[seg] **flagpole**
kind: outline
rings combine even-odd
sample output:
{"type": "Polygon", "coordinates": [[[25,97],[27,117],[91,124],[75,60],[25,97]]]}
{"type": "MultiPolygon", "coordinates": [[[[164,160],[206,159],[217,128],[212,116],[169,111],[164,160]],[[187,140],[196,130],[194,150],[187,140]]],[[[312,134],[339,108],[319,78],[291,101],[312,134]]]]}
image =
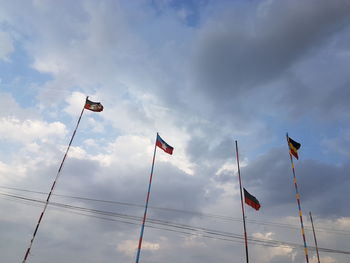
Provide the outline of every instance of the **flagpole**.
{"type": "MultiPolygon", "coordinates": [[[[304,244],[304,250],[306,261],[308,263],[309,263],[308,253],[308,249],[307,247],[305,233],[303,221],[302,212],[301,208],[300,195],[298,190],[298,186],[297,184],[295,171],[293,159],[291,153],[289,152],[292,170],[293,174],[293,178],[296,194],[296,198],[298,206],[300,220],[301,228],[301,232],[304,244]]],[[[289,138],[288,133],[286,135],[288,147],[290,148],[288,138],[289,138]]]]}
{"type": "Polygon", "coordinates": [[[314,239],[315,243],[316,251],[318,262],[319,263],[320,263],[320,261],[318,247],[316,236],[314,227],[312,215],[310,210],[309,214],[312,226],[314,239]]]}
{"type": "Polygon", "coordinates": [[[248,250],[247,234],[246,227],[245,216],[243,200],[242,187],[240,172],[239,158],[238,149],[238,144],[236,139],[235,143],[236,149],[236,155],[238,171],[239,184],[240,188],[241,206],[242,210],[243,222],[244,231],[245,245],[246,258],[246,262],[249,263],[248,250]]]}
{"type": "MultiPolygon", "coordinates": [[[[75,129],[71,138],[68,146],[65,153],[60,165],[54,181],[51,187],[50,191],[48,195],[45,203],[44,208],[40,216],[34,231],[33,234],[32,238],[24,256],[22,263],[25,263],[29,255],[35,238],[41,222],[43,217],[45,213],[50,200],[52,194],[54,190],[56,183],[58,179],[69,150],[76,133],[85,108],[85,103],[84,106],[82,110],[77,123],[75,129]]],[[[88,99],[88,96],[85,98],[88,99]]]]}
{"type": "Polygon", "coordinates": [[[152,181],[153,175],[154,166],[156,153],[156,145],[158,134],[157,132],[157,134],[156,141],[154,147],[154,152],[153,157],[151,170],[149,182],[148,190],[146,198],[144,215],[143,217],[139,240],[138,245],[137,253],[136,258],[136,263],[140,262],[139,261],[142,244],[143,238],[144,229],[147,215],[148,206],[150,195],[152,181]]]}

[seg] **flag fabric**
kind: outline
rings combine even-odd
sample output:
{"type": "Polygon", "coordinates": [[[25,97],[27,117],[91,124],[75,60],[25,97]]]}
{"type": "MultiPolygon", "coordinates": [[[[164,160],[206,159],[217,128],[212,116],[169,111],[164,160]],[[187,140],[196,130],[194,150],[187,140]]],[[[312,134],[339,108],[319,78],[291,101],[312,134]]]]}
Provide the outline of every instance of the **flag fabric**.
{"type": "Polygon", "coordinates": [[[157,134],[156,146],[157,146],[163,150],[167,153],[171,155],[172,155],[173,151],[174,148],[168,144],[157,134]]]}
{"type": "Polygon", "coordinates": [[[261,206],[258,200],[252,195],[244,188],[242,189],[244,189],[244,193],[245,203],[254,208],[255,210],[259,210],[261,206]]]}
{"type": "Polygon", "coordinates": [[[298,158],[298,152],[297,152],[301,145],[301,144],[293,140],[289,137],[288,138],[288,143],[290,150],[290,154],[294,156],[297,160],[298,158]]]}
{"type": "Polygon", "coordinates": [[[87,99],[86,98],[86,102],[84,108],[95,112],[99,112],[103,111],[103,105],[99,102],[94,102],[87,99]]]}

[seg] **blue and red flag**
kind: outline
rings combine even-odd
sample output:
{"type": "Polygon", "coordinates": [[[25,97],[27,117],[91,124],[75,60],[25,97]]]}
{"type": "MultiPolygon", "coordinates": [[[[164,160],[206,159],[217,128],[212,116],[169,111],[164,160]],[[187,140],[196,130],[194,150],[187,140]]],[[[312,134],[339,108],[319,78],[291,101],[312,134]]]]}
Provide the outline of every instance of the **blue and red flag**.
{"type": "Polygon", "coordinates": [[[172,155],[173,151],[174,148],[168,144],[157,134],[156,146],[157,146],[163,150],[167,153],[171,155],[172,155]]]}

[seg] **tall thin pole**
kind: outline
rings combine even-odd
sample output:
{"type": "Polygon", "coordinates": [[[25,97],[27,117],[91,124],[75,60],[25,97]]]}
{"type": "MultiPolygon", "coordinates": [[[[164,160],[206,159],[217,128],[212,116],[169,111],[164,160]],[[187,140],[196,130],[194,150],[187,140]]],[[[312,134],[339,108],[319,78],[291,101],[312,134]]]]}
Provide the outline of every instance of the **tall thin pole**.
{"type": "MultiPolygon", "coordinates": [[[[69,150],[74,138],[81,119],[85,108],[83,107],[74,131],[69,143],[63,158],[60,165],[54,181],[51,187],[50,191],[48,195],[42,212],[40,216],[34,231],[33,234],[32,238],[24,256],[22,263],[25,263],[29,255],[35,238],[41,222],[43,217],[45,213],[50,200],[52,194],[56,185],[56,183],[59,177],[69,150]]],[[[88,99],[88,97],[85,98],[88,99]]]]}
{"type": "Polygon", "coordinates": [[[238,148],[238,144],[236,139],[235,143],[236,149],[236,155],[238,171],[239,184],[240,188],[241,206],[242,210],[243,222],[244,231],[245,245],[246,258],[246,262],[249,263],[248,250],[247,233],[246,228],[245,215],[243,199],[242,186],[240,171],[239,159],[238,148]]]}
{"type": "MultiPolygon", "coordinates": [[[[136,263],[140,262],[139,261],[142,244],[143,238],[144,229],[147,215],[147,212],[150,195],[152,181],[153,175],[154,166],[156,153],[156,143],[155,141],[154,152],[153,157],[151,170],[149,182],[148,191],[146,196],[145,209],[142,223],[140,235],[137,252],[136,259],[136,263]]],[[[156,140],[157,142],[158,132],[157,134],[156,140]]]]}
{"type": "MultiPolygon", "coordinates": [[[[302,212],[301,207],[300,196],[296,179],[295,170],[293,160],[291,153],[289,153],[290,157],[291,165],[293,174],[293,178],[296,194],[296,198],[298,206],[300,220],[301,228],[301,232],[304,244],[304,250],[306,261],[308,263],[309,263],[308,253],[308,249],[307,247],[305,233],[303,221],[302,212]]],[[[287,135],[287,141],[288,147],[290,147],[289,145],[288,136],[288,132],[287,135]]]]}
{"type": "Polygon", "coordinates": [[[318,247],[316,236],[314,227],[312,215],[310,210],[309,214],[312,226],[314,239],[315,243],[316,251],[318,262],[319,263],[320,263],[320,261],[318,247]]]}

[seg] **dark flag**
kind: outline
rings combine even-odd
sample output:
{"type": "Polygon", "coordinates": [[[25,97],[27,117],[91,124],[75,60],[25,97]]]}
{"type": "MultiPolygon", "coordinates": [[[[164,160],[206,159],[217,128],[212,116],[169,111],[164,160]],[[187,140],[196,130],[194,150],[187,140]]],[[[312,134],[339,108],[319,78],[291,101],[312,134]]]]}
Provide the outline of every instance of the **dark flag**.
{"type": "Polygon", "coordinates": [[[86,98],[86,102],[84,108],[95,112],[99,112],[103,111],[103,105],[99,102],[94,102],[87,99],[86,98]]]}
{"type": "Polygon", "coordinates": [[[290,154],[294,156],[297,160],[298,158],[298,152],[297,152],[301,145],[301,144],[293,140],[289,137],[288,138],[288,143],[290,151],[290,154]]]}
{"type": "Polygon", "coordinates": [[[167,153],[171,155],[172,155],[173,151],[174,148],[168,144],[157,134],[156,146],[157,146],[162,149],[167,153]]]}
{"type": "Polygon", "coordinates": [[[245,203],[252,207],[256,210],[259,210],[261,206],[260,205],[259,201],[244,188],[242,189],[244,189],[244,193],[245,203]]]}

